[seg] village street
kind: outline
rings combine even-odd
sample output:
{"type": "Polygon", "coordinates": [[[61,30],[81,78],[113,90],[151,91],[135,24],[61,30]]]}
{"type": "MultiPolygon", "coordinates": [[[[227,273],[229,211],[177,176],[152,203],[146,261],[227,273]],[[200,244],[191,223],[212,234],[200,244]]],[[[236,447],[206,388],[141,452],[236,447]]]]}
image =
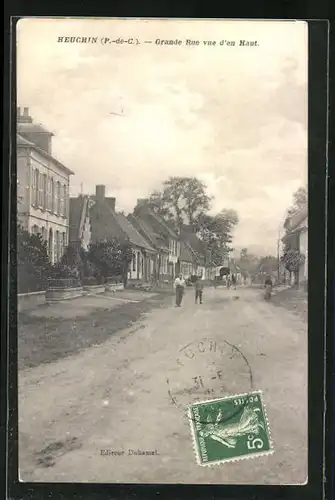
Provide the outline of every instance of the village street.
{"type": "MultiPolygon", "coordinates": [[[[264,301],[261,288],[241,288],[237,290],[205,288],[203,305],[194,305],[194,290],[187,288],[182,307],[175,309],[172,296],[165,297],[164,307],[150,309],[128,328],[116,332],[103,343],[91,346],[68,357],[19,370],[19,416],[20,478],[24,481],[67,482],[97,482],[281,484],[304,483],[307,477],[307,328],[302,318],[285,308],[264,301]],[[275,451],[273,455],[208,467],[197,466],[195,459],[189,423],[185,411],[187,403],[247,392],[253,390],[263,391],[275,451]],[[155,456],[127,455],[129,450],[158,450],[155,456]],[[124,455],[103,455],[100,450],[125,451],[124,455]]],[[[77,334],[69,331],[69,335],[80,335],[80,318],[77,318],[77,334]]]]}

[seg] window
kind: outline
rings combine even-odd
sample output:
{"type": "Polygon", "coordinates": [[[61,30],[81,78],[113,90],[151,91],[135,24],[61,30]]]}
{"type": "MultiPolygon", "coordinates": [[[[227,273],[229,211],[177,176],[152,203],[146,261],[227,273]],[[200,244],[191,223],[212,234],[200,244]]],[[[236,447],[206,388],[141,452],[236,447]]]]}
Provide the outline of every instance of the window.
{"type": "Polygon", "coordinates": [[[33,199],[34,201],[34,205],[38,206],[39,204],[39,184],[40,180],[39,177],[39,173],[38,169],[35,169],[34,182],[34,195],[33,199]]]}
{"type": "Polygon", "coordinates": [[[50,183],[50,209],[53,213],[55,210],[55,191],[54,180],[55,179],[51,178],[50,183]]]}
{"type": "Polygon", "coordinates": [[[49,229],[48,242],[48,253],[50,258],[53,264],[54,261],[53,258],[53,251],[52,253],[53,247],[53,233],[51,228],[49,229]]]}
{"type": "Polygon", "coordinates": [[[39,229],[37,225],[33,225],[32,230],[32,234],[37,235],[39,230],[39,229]]]}
{"type": "Polygon", "coordinates": [[[64,231],[62,234],[62,256],[64,253],[67,245],[66,244],[66,234],[64,231]]]}
{"type": "Polygon", "coordinates": [[[68,213],[67,206],[67,187],[64,183],[63,188],[63,214],[66,218],[68,213]]]}
{"type": "Polygon", "coordinates": [[[58,230],[57,229],[55,236],[55,245],[54,249],[55,261],[56,262],[59,260],[60,256],[60,234],[58,230]]]}
{"type": "Polygon", "coordinates": [[[135,273],[136,269],[136,253],[133,253],[133,257],[132,261],[133,265],[132,264],[132,269],[135,273]]]}
{"type": "Polygon", "coordinates": [[[47,175],[45,174],[43,174],[43,194],[42,192],[43,197],[43,201],[42,205],[44,209],[47,209],[47,192],[48,188],[47,179],[47,175]]]}
{"type": "Polygon", "coordinates": [[[61,185],[59,181],[57,181],[57,185],[56,202],[56,211],[59,215],[60,214],[61,196],[61,185]]]}

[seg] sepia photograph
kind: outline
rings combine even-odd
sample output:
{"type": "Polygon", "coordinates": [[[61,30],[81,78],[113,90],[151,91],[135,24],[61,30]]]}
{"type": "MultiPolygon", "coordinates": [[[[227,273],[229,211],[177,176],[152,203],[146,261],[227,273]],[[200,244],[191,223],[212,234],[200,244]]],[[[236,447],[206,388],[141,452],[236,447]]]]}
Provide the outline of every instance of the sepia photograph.
{"type": "Polygon", "coordinates": [[[20,482],[77,483],[300,485],[308,482],[308,139],[308,25],[302,21],[164,19],[24,18],[17,21],[16,92],[17,250],[19,476],[20,482]]]}

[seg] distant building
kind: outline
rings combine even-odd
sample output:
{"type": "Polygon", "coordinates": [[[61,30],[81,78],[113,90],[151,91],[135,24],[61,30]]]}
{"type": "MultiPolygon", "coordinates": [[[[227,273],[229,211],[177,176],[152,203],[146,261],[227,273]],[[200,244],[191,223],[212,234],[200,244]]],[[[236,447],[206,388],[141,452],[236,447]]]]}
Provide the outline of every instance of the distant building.
{"type": "Polygon", "coordinates": [[[39,233],[48,243],[48,253],[52,262],[57,262],[62,255],[68,243],[69,233],[69,192],[70,176],[74,175],[72,171],[52,156],[52,138],[53,134],[40,125],[33,122],[28,108],[24,108],[23,114],[18,107],[17,114],[17,202],[18,219],[21,225],[31,233],[39,233]]]}
{"type": "MultiPolygon", "coordinates": [[[[287,248],[297,250],[305,257],[304,262],[299,271],[299,283],[308,283],[308,210],[307,206],[302,208],[292,215],[287,218],[285,222],[286,233],[282,239],[282,241],[287,248]]],[[[292,280],[295,278],[292,275],[292,280]]]]}

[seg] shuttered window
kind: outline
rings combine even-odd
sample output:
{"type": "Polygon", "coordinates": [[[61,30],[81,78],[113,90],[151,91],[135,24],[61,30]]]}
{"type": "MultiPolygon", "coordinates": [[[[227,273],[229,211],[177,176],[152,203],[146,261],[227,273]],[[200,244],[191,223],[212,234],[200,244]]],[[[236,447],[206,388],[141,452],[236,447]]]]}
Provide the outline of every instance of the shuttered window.
{"type": "Polygon", "coordinates": [[[35,169],[34,182],[34,196],[33,198],[34,202],[33,202],[37,207],[39,204],[39,185],[40,181],[39,177],[39,173],[38,169],[35,169]]]}
{"type": "Polygon", "coordinates": [[[50,183],[51,184],[50,191],[51,189],[51,193],[50,208],[53,213],[55,210],[55,185],[54,180],[52,177],[50,183]]]}
{"type": "Polygon", "coordinates": [[[56,213],[60,213],[60,201],[61,194],[60,183],[61,182],[57,181],[56,194],[55,198],[56,205],[55,209],[56,213]]]}
{"type": "Polygon", "coordinates": [[[47,209],[48,189],[48,182],[47,175],[45,174],[43,174],[43,208],[46,209],[47,209]]]}

